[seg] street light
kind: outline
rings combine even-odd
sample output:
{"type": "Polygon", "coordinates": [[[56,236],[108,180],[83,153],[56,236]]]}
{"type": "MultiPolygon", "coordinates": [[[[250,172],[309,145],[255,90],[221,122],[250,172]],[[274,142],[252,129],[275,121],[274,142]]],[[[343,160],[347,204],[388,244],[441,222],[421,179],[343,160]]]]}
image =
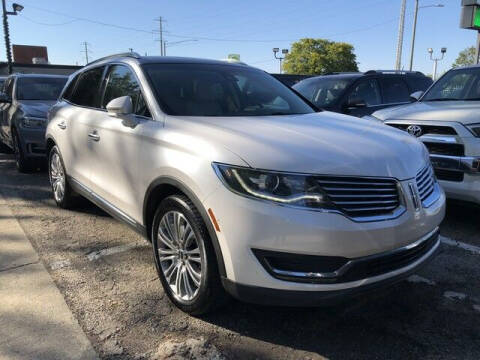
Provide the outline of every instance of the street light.
{"type": "Polygon", "coordinates": [[[428,49],[428,53],[430,54],[430,59],[434,62],[433,71],[433,81],[437,80],[436,79],[437,69],[438,61],[440,61],[444,58],[446,51],[447,53],[447,49],[446,47],[442,47],[441,50],[441,57],[439,58],[434,58],[433,55],[433,49],[431,48],[428,49]]]}
{"type": "Polygon", "coordinates": [[[416,30],[418,14],[418,10],[422,8],[428,8],[435,7],[440,8],[445,6],[442,4],[437,4],[421,6],[419,8],[419,0],[416,0],[415,3],[414,19],[413,24],[412,38],[411,47],[410,57],[409,70],[412,71],[413,65],[414,50],[415,44],[416,30]]]}
{"type": "Polygon", "coordinates": [[[17,12],[21,12],[24,8],[22,5],[15,3],[12,4],[13,11],[10,11],[10,12],[6,10],[6,0],[2,0],[3,14],[3,22],[5,41],[6,53],[7,57],[8,69],[8,74],[12,74],[12,59],[10,45],[10,37],[9,33],[8,20],[7,16],[10,15],[17,15],[17,12]]]}
{"type": "Polygon", "coordinates": [[[275,59],[278,59],[280,64],[280,75],[282,72],[282,61],[288,53],[290,51],[287,49],[282,49],[281,52],[284,56],[283,57],[279,56],[277,56],[277,53],[281,50],[278,48],[273,48],[273,51],[275,59]]]}

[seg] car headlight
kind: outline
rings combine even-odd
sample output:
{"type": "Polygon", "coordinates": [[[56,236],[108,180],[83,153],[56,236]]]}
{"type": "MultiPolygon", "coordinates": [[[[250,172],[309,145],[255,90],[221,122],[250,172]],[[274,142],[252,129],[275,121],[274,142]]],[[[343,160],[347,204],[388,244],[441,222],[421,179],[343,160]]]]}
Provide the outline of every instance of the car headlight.
{"type": "Polygon", "coordinates": [[[22,126],[26,128],[41,128],[45,127],[47,122],[46,118],[42,118],[26,116],[22,120],[22,126]]]}
{"type": "Polygon", "coordinates": [[[260,170],[215,163],[213,165],[217,174],[228,189],[241,195],[285,205],[317,209],[332,208],[334,207],[313,176],[260,170]]]}
{"type": "Polygon", "coordinates": [[[480,124],[473,124],[471,125],[467,125],[467,126],[472,133],[477,137],[480,137],[480,124]]]}

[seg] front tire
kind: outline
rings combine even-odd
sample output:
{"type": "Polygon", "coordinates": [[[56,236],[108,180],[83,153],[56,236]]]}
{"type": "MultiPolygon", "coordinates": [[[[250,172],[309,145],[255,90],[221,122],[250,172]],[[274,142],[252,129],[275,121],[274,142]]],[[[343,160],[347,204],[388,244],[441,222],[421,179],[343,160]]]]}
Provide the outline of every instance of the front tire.
{"type": "Polygon", "coordinates": [[[12,136],[13,150],[15,157],[15,161],[17,170],[22,173],[26,173],[31,172],[33,168],[32,163],[32,161],[26,158],[24,154],[21,146],[19,137],[16,129],[12,129],[12,136]]]}
{"type": "Polygon", "coordinates": [[[155,214],[152,229],[152,242],[156,267],[160,280],[167,295],[174,304],[184,312],[194,315],[204,314],[221,305],[225,302],[227,296],[221,283],[215,253],[204,222],[198,211],[190,200],[184,195],[172,195],[162,201],[155,214]]]}
{"type": "Polygon", "coordinates": [[[66,209],[74,207],[74,193],[69,184],[67,179],[67,175],[65,169],[64,163],[57,146],[53,146],[49,153],[48,160],[48,169],[50,182],[54,199],[57,205],[58,206],[66,209]]]}

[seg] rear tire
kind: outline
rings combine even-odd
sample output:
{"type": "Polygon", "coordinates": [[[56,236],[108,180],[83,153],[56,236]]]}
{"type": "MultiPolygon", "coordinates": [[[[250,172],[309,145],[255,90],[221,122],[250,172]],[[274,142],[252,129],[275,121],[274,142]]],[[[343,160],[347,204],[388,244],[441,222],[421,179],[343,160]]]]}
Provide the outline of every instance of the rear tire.
{"type": "Polygon", "coordinates": [[[22,173],[28,173],[32,171],[33,167],[33,162],[25,157],[21,146],[19,137],[16,129],[12,129],[12,136],[13,150],[15,157],[15,161],[17,170],[22,173]]]}
{"type": "Polygon", "coordinates": [[[54,199],[57,205],[58,206],[65,209],[70,209],[75,207],[75,194],[68,182],[67,175],[65,169],[64,163],[57,146],[53,146],[49,152],[48,161],[48,170],[50,182],[54,199]]]}
{"type": "Polygon", "coordinates": [[[203,219],[191,201],[185,195],[172,195],[163,200],[160,204],[155,214],[152,229],[152,245],[157,272],[165,292],[171,301],[180,309],[188,314],[197,315],[204,314],[224,304],[228,298],[226,293],[221,283],[215,252],[203,219]]]}

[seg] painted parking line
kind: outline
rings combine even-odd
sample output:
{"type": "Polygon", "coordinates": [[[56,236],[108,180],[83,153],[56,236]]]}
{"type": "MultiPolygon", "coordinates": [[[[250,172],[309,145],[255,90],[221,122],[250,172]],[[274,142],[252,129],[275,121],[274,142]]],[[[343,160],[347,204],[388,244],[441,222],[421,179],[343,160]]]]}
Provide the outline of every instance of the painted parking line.
{"type": "Polygon", "coordinates": [[[475,254],[480,256],[480,247],[462,242],[458,241],[442,236],[440,236],[441,242],[450,246],[454,246],[458,247],[475,254]]]}
{"type": "Polygon", "coordinates": [[[122,245],[114,247],[104,249],[97,251],[92,252],[88,254],[87,255],[88,260],[93,261],[105,256],[107,256],[120,253],[129,251],[133,249],[146,247],[150,247],[150,244],[146,242],[142,242],[144,243],[137,243],[122,245]]]}

